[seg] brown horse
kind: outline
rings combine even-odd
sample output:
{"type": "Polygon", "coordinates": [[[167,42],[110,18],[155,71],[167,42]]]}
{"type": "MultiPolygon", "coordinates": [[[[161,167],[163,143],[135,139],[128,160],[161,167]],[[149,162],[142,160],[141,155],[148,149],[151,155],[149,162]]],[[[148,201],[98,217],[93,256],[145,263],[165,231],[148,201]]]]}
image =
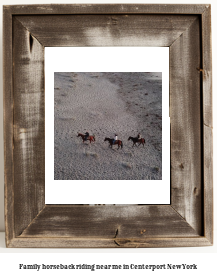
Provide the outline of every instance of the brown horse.
{"type": "Polygon", "coordinates": [[[145,140],[144,138],[138,139],[138,137],[130,137],[129,136],[128,141],[131,140],[133,141],[133,146],[132,146],[133,148],[136,143],[140,143],[138,146],[142,144],[143,144],[143,146],[144,148],[145,140]]]}
{"type": "Polygon", "coordinates": [[[85,141],[89,140],[91,144],[92,141],[95,142],[95,136],[94,135],[86,137],[88,138],[86,139],[85,140],[85,136],[87,136],[81,133],[78,133],[77,137],[81,137],[83,141],[84,144],[84,140],[85,141]]]}
{"type": "Polygon", "coordinates": [[[118,145],[118,150],[121,145],[121,148],[123,148],[123,144],[121,140],[116,140],[115,143],[113,143],[114,141],[114,139],[110,138],[105,138],[104,141],[108,141],[110,145],[109,145],[112,149],[113,144],[116,144],[118,145]]]}

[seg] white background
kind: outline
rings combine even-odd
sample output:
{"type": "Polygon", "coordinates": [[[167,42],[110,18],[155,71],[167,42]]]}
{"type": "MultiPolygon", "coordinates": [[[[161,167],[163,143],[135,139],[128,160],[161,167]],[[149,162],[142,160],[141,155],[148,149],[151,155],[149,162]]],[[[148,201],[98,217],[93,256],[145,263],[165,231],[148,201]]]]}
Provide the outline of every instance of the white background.
{"type": "Polygon", "coordinates": [[[170,204],[170,129],[169,106],[169,47],[85,47],[45,47],[45,135],[45,204],[170,204]],[[96,180],[87,182],[82,180],[54,180],[54,72],[162,72],[162,150],[162,180],[138,180],[134,181],[130,180],[112,180],[96,180]],[[124,188],[125,194],[122,194],[124,188]],[[81,58],[85,63],[81,62],[81,58]]]}
{"type": "MultiPolygon", "coordinates": [[[[19,277],[34,277],[39,275],[43,277],[43,273],[23,272],[19,272],[18,267],[19,263],[45,263],[53,259],[53,263],[55,263],[53,256],[59,259],[58,262],[76,261],[78,262],[87,263],[87,258],[107,264],[114,260],[118,264],[124,258],[126,261],[133,260],[139,263],[168,263],[172,262],[181,263],[186,262],[190,264],[196,262],[199,266],[199,270],[194,272],[189,271],[187,272],[181,271],[169,272],[157,272],[141,273],[130,272],[124,275],[133,275],[139,277],[172,277],[193,277],[208,277],[212,278],[217,276],[216,264],[217,250],[217,243],[212,247],[195,248],[141,249],[63,249],[6,249],[4,242],[4,233],[0,233],[0,272],[3,277],[12,277],[12,275],[19,277]],[[46,253],[59,253],[59,255],[53,254],[46,253]]],[[[214,144],[215,142],[217,133],[216,129],[217,117],[216,111],[217,105],[216,89],[217,83],[216,75],[217,57],[217,40],[216,36],[217,32],[217,4],[216,0],[177,1],[161,0],[153,0],[143,1],[137,0],[136,3],[183,4],[212,4],[212,32],[213,36],[212,40],[213,58],[213,96],[214,144]]],[[[0,144],[0,199],[0,231],[4,231],[4,184],[3,151],[3,113],[0,113],[0,134],[2,134],[0,144]]],[[[46,1],[40,0],[36,1],[24,0],[0,0],[1,5],[22,4],[41,4],[50,3],[51,1],[46,1]]],[[[114,1],[105,0],[107,1],[86,0],[80,1],[64,0],[64,3],[132,3],[133,1],[122,0],[114,1]]],[[[0,66],[0,110],[3,111],[2,66],[2,60],[0,66]]],[[[215,162],[217,157],[215,143],[214,146],[214,197],[216,202],[216,179],[215,162]]],[[[103,272],[103,276],[112,276],[119,277],[124,274],[120,272],[116,273],[107,273],[103,272]]],[[[215,223],[214,230],[216,239],[217,235],[216,230],[217,216],[216,204],[215,206],[215,223]]],[[[60,277],[64,272],[49,272],[54,277],[60,277]]],[[[2,41],[0,44],[0,60],[2,57],[2,41]]],[[[59,0],[52,0],[53,3],[60,3],[59,0]]],[[[81,276],[87,275],[87,272],[81,272],[81,276]]],[[[0,21],[2,25],[2,14],[0,14],[0,21]]],[[[45,272],[44,277],[47,277],[48,272],[45,272]]],[[[2,36],[2,28],[0,28],[1,38],[2,36]]],[[[71,273],[67,276],[73,277],[71,273]]],[[[101,278],[102,273],[98,272],[101,278]]],[[[98,274],[94,273],[95,277],[98,274]]]]}

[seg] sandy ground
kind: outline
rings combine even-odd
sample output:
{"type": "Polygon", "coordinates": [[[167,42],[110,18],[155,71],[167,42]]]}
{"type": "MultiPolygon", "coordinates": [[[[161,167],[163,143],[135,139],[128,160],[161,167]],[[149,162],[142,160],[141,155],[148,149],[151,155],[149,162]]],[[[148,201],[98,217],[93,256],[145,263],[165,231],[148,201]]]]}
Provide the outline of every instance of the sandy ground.
{"type": "Polygon", "coordinates": [[[57,180],[73,180],[77,179],[102,180],[157,180],[162,179],[162,77],[161,73],[55,73],[54,96],[55,103],[54,116],[55,132],[54,136],[55,144],[54,157],[55,155],[54,168],[54,178],[57,180]],[[119,139],[123,141],[123,148],[118,150],[116,145],[111,149],[108,144],[108,142],[104,142],[105,137],[109,137],[113,138],[116,132],[119,139]],[[76,136],[78,132],[84,133],[87,131],[95,135],[96,143],[83,143],[81,139],[76,136]],[[128,141],[129,136],[136,137],[139,131],[146,141],[145,146],[132,147],[132,141],[128,141]]]}

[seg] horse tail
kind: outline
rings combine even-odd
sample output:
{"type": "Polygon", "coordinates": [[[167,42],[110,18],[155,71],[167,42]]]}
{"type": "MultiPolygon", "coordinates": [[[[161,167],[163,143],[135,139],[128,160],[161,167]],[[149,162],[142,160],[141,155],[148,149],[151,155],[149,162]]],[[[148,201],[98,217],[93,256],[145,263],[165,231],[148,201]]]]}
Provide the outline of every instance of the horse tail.
{"type": "Polygon", "coordinates": [[[121,148],[123,148],[123,144],[121,140],[121,148]]]}

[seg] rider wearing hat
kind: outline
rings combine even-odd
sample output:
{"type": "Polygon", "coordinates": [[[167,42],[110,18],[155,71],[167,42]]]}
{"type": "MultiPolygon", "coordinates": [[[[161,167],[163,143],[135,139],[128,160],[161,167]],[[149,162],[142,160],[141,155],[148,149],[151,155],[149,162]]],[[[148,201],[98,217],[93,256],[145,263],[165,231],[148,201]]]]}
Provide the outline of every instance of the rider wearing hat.
{"type": "Polygon", "coordinates": [[[84,140],[87,140],[88,136],[89,138],[89,133],[90,132],[86,131],[84,140]]]}

